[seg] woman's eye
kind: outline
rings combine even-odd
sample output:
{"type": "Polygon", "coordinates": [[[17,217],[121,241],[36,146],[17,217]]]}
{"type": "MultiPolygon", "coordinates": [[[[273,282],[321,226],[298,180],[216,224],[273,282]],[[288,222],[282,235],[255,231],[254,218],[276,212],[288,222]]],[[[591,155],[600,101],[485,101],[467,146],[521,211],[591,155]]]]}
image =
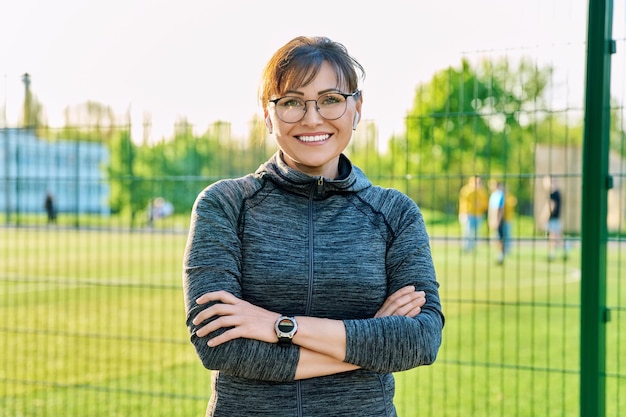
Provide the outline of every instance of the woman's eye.
{"type": "Polygon", "coordinates": [[[303,106],[303,102],[301,100],[297,99],[286,99],[284,100],[279,102],[279,105],[285,107],[301,107],[303,106]]]}
{"type": "Polygon", "coordinates": [[[343,97],[342,96],[334,95],[328,95],[320,98],[319,103],[319,105],[330,105],[342,102],[343,97]]]}

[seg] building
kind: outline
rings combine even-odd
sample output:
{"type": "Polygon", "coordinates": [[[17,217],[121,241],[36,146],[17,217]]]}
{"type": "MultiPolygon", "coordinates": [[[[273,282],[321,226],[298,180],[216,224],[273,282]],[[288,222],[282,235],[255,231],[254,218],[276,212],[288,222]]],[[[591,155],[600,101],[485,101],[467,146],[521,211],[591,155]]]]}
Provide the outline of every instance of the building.
{"type": "MultiPolygon", "coordinates": [[[[574,146],[557,146],[537,145],[535,156],[536,175],[534,188],[535,192],[534,212],[537,230],[543,230],[547,217],[547,212],[549,201],[549,193],[544,188],[542,183],[544,176],[549,175],[556,179],[563,198],[563,203],[561,216],[564,233],[580,234],[582,218],[582,148],[574,146]]],[[[626,220],[626,184],[623,178],[618,175],[613,175],[613,188],[608,191],[607,200],[607,227],[609,231],[619,231],[626,220]]],[[[621,172],[626,161],[614,152],[609,154],[609,174],[621,172]]]]}
{"type": "Polygon", "coordinates": [[[109,151],[102,143],[64,140],[49,141],[38,138],[33,130],[12,128],[2,128],[0,132],[0,212],[8,214],[15,213],[45,213],[44,201],[48,193],[53,195],[57,212],[79,214],[109,214],[109,185],[105,170],[109,162],[109,151]]]}

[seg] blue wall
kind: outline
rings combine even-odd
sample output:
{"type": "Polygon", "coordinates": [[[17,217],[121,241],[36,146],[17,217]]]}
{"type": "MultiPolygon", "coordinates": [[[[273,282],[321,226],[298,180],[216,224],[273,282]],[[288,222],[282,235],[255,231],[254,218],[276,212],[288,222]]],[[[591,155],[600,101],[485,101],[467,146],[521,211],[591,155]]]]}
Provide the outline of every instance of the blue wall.
{"type": "Polygon", "coordinates": [[[109,162],[109,151],[105,146],[99,143],[63,140],[49,141],[40,139],[31,131],[20,129],[0,129],[0,211],[21,212],[31,213],[36,212],[44,212],[44,201],[47,193],[53,194],[57,212],[109,214],[109,186],[105,170],[109,162]]]}

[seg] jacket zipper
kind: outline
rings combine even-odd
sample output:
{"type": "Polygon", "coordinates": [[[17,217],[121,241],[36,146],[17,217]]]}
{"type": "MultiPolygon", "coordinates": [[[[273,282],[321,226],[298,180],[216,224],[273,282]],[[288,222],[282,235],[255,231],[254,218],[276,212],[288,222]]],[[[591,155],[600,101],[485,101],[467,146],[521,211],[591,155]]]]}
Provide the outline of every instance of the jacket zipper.
{"type": "MultiPolygon", "coordinates": [[[[311,309],[312,295],[314,268],[314,238],[313,215],[313,209],[314,195],[316,190],[316,186],[312,186],[309,193],[308,204],[308,220],[307,218],[308,225],[309,255],[308,278],[309,283],[308,288],[307,299],[305,309],[305,315],[309,315],[311,309]]],[[[298,417],[303,417],[301,390],[301,382],[296,380],[297,402],[297,413],[298,417]]],[[[320,191],[324,183],[323,177],[321,177],[316,181],[317,190],[320,191]]]]}
{"type": "MultiPolygon", "coordinates": [[[[308,206],[308,226],[309,254],[308,277],[309,283],[305,310],[305,314],[309,316],[311,309],[314,272],[314,235],[313,212],[314,198],[316,187],[312,186],[309,193],[308,206]]],[[[316,183],[318,192],[320,192],[322,187],[323,187],[324,181],[323,177],[320,177],[316,183]]]]}

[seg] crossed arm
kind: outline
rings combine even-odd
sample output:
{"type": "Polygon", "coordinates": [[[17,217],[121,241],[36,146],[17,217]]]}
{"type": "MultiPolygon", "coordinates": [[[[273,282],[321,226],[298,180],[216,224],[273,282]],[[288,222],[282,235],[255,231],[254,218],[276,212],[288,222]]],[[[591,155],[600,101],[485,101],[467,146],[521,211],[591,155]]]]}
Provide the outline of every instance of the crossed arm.
{"type": "MultiPolygon", "coordinates": [[[[200,297],[195,302],[200,305],[214,302],[218,302],[200,312],[193,320],[193,324],[197,326],[206,321],[210,321],[196,330],[197,336],[203,337],[221,328],[229,329],[208,341],[208,346],[214,347],[231,340],[239,338],[253,339],[270,343],[276,343],[277,339],[274,329],[274,324],[281,314],[253,305],[225,291],[208,292],[200,297]]],[[[300,346],[300,355],[294,379],[302,379],[328,375],[357,369],[358,366],[344,362],[346,351],[346,333],[343,321],[303,316],[297,316],[298,330],[293,339],[293,343],[300,346]]],[[[419,314],[426,301],[424,291],[415,291],[414,286],[406,286],[391,294],[376,313],[375,317],[397,316],[413,317],[419,314]]]]}

